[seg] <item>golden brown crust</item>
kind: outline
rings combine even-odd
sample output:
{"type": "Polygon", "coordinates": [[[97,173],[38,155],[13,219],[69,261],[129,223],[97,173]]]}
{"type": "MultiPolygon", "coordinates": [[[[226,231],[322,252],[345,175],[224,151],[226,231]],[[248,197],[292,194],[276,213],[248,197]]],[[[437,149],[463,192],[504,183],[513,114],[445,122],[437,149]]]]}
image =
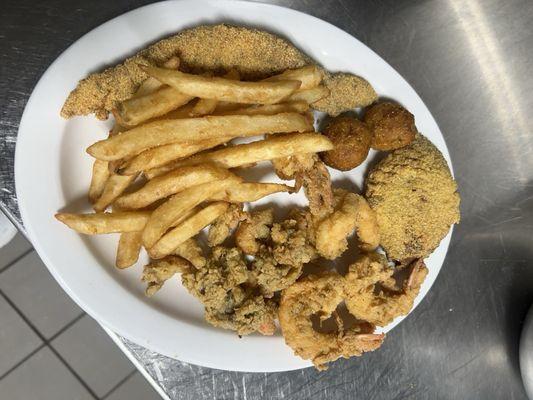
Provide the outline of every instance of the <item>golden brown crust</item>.
{"type": "Polygon", "coordinates": [[[386,151],[400,148],[405,146],[413,141],[417,132],[414,117],[409,111],[400,105],[389,102],[382,102],[369,108],[364,117],[364,121],[372,133],[372,140],[371,147],[378,150],[386,151]]]}
{"type": "Polygon", "coordinates": [[[331,121],[326,127],[323,132],[333,143],[334,149],[321,154],[322,160],[330,167],[343,171],[348,171],[358,166],[365,161],[369,151],[372,138],[372,134],[365,124],[356,118],[348,116],[339,116],[331,121]]]}
{"type": "Polygon", "coordinates": [[[376,213],[381,237],[381,244],[389,257],[396,260],[403,260],[409,258],[424,258],[433,251],[448,232],[451,225],[459,222],[459,196],[456,183],[453,179],[445,159],[437,148],[428,139],[418,134],[416,139],[408,146],[394,151],[378,164],[374,168],[368,176],[366,194],[368,202],[376,213]]]}
{"type": "Polygon", "coordinates": [[[107,69],[100,73],[93,74],[79,82],[78,86],[69,95],[61,111],[61,116],[65,118],[93,113],[100,119],[106,119],[110,111],[120,102],[131,97],[139,85],[147,76],[136,64],[160,65],[176,54],[180,59],[180,70],[196,73],[207,71],[226,71],[232,68],[236,69],[244,80],[260,79],[293,68],[297,68],[311,63],[310,59],[286,41],[268,32],[247,28],[222,25],[201,26],[186,30],[152,45],[129,58],[122,64],[107,69]]]}

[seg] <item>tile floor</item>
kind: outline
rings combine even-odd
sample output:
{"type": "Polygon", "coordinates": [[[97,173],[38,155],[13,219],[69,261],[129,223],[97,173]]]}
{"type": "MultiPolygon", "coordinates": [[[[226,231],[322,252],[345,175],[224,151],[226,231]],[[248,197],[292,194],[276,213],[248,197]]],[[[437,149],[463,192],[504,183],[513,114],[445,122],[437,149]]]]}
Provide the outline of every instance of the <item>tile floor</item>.
{"type": "Polygon", "coordinates": [[[117,400],[156,400],[160,398],[142,376],[116,346],[96,322],[75,305],[57,284],[28,242],[19,234],[5,247],[0,250],[0,400],[92,400],[96,399],[117,400]]]}

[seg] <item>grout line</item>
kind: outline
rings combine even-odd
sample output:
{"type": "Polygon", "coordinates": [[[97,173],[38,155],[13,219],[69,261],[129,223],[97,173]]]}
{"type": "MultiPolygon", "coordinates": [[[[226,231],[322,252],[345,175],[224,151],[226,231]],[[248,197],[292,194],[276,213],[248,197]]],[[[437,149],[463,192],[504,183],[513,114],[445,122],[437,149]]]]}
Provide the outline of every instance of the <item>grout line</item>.
{"type": "Polygon", "coordinates": [[[137,373],[137,371],[135,368],[134,370],[130,372],[127,376],[122,379],[115,385],[105,394],[101,397],[101,400],[104,400],[114,392],[127,381],[137,373]]]}
{"type": "Polygon", "coordinates": [[[72,321],[68,322],[65,326],[47,340],[47,343],[50,343],[67,330],[80,320],[86,315],[83,311],[79,316],[75,317],[72,321]]]}
{"type": "Polygon", "coordinates": [[[74,369],[74,368],[70,366],[57,350],[55,350],[52,346],[48,345],[48,347],[64,365],[73,375],[79,382],[89,393],[95,400],[99,399],[95,392],[90,387],[81,377],[74,369]]]}
{"type": "Polygon", "coordinates": [[[48,341],[43,335],[24,314],[4,292],[0,289],[0,296],[4,298],[5,300],[17,313],[27,324],[42,341],[56,356],[73,375],[95,400],[98,400],[98,396],[94,392],[89,386],[77,373],[64,359],[53,347],[49,345],[48,341]]]}
{"type": "Polygon", "coordinates": [[[0,274],[7,270],[8,269],[13,265],[29,254],[34,250],[32,246],[31,248],[20,255],[6,265],[4,267],[0,268],[0,274]]]}
{"type": "Polygon", "coordinates": [[[39,346],[24,357],[3,374],[0,377],[0,381],[10,374],[12,372],[29,359],[34,355],[45,347],[46,347],[46,343],[41,343],[39,346]]]}

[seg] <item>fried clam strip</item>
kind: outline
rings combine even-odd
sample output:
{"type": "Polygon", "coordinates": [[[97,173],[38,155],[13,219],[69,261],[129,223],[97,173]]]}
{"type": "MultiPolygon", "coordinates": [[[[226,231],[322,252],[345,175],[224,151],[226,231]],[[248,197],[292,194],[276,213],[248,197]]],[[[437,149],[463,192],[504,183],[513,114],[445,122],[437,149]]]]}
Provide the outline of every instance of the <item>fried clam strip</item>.
{"type": "Polygon", "coordinates": [[[304,116],[297,113],[283,113],[274,115],[249,115],[209,116],[198,118],[168,119],[151,122],[129,130],[123,133],[95,143],[88,148],[87,152],[95,158],[108,161],[117,160],[129,156],[138,154],[146,149],[171,143],[182,142],[198,141],[224,137],[247,137],[262,134],[312,131],[313,127],[311,122],[304,116]]]}
{"type": "Polygon", "coordinates": [[[157,259],[161,258],[174,252],[179,245],[197,234],[204,228],[210,224],[227,210],[229,203],[223,202],[216,202],[208,205],[200,211],[175,227],[162,236],[153,246],[148,249],[148,253],[152,258],[157,259]]]}
{"type": "MultiPolygon", "coordinates": [[[[148,170],[162,166],[172,161],[190,156],[204,150],[207,150],[230,141],[231,138],[223,137],[219,138],[193,142],[181,142],[173,143],[149,149],[142,152],[120,166],[117,171],[120,175],[131,175],[143,171],[148,170]]],[[[106,161],[96,160],[103,163],[106,161]]]]}
{"type": "Polygon", "coordinates": [[[206,183],[190,187],[174,195],[168,200],[153,211],[149,220],[143,232],[143,244],[147,249],[151,249],[176,220],[185,213],[209,198],[211,196],[219,191],[225,190],[226,188],[239,183],[241,179],[233,175],[229,175],[226,179],[206,183]]]}
{"type": "Polygon", "coordinates": [[[204,183],[226,178],[228,174],[227,170],[216,167],[208,164],[182,167],[163,175],[159,176],[147,182],[143,187],[136,191],[122,196],[115,201],[117,205],[125,209],[136,209],[145,207],[153,203],[158,200],[179,192],[189,187],[204,183]]]}
{"type": "Polygon", "coordinates": [[[125,232],[120,235],[119,243],[118,243],[116,259],[115,263],[116,267],[121,269],[129,267],[133,265],[137,262],[142,245],[142,231],[138,231],[134,232],[125,232]]]}
{"type": "Polygon", "coordinates": [[[408,277],[399,289],[395,289],[396,283],[393,277],[394,269],[389,266],[385,257],[375,253],[368,253],[351,265],[345,278],[347,282],[345,303],[349,312],[357,318],[367,321],[378,326],[385,326],[399,316],[408,314],[412,308],[414,301],[427,274],[428,270],[422,259],[417,259],[408,265],[408,277]]]}
{"type": "Polygon", "coordinates": [[[337,307],[344,299],[344,290],[345,282],[343,277],[332,271],[319,276],[311,275],[293,284],[282,292],[278,316],[283,335],[288,346],[292,348],[296,354],[304,359],[311,360],[317,369],[322,370],[327,369],[327,363],[342,357],[347,358],[361,355],[365,352],[372,351],[380,347],[384,338],[384,334],[373,334],[374,326],[369,324],[360,324],[350,328],[345,328],[341,325],[336,332],[325,333],[315,330],[311,319],[312,315],[318,315],[321,321],[328,319],[335,311],[337,307]]]}
{"type": "Polygon", "coordinates": [[[245,82],[217,77],[211,77],[189,74],[177,71],[167,70],[155,67],[141,66],[144,72],[166,84],[174,88],[181,93],[194,97],[198,97],[202,99],[214,99],[218,101],[224,101],[248,104],[274,104],[281,101],[300,88],[302,82],[295,80],[288,80],[265,82],[245,82]]]}
{"type": "Polygon", "coordinates": [[[84,214],[58,213],[54,217],[72,229],[80,233],[92,235],[97,234],[119,233],[126,232],[135,232],[142,231],[150,217],[150,212],[146,211],[125,211],[121,212],[84,214]]]}
{"type": "Polygon", "coordinates": [[[184,258],[190,262],[194,267],[198,269],[204,267],[206,264],[206,259],[204,255],[201,247],[195,238],[190,238],[182,243],[176,248],[174,252],[175,254],[184,258]]]}
{"type": "Polygon", "coordinates": [[[192,269],[194,269],[191,263],[182,257],[172,255],[160,260],[153,260],[143,268],[142,281],[147,283],[147,287],[145,291],[146,296],[151,297],[162,287],[165,282],[177,273],[185,273],[192,269]]]}
{"type": "Polygon", "coordinates": [[[276,135],[263,140],[228,147],[223,149],[197,155],[184,160],[180,160],[166,165],[160,168],[146,171],[146,176],[150,179],[172,169],[185,165],[193,165],[207,163],[212,163],[225,168],[233,168],[258,162],[301,153],[314,153],[332,149],[333,145],[325,136],[314,133],[301,133],[299,134],[276,135]]]}
{"type": "Polygon", "coordinates": [[[212,196],[211,196],[209,200],[216,201],[226,201],[232,203],[236,203],[253,202],[258,200],[271,194],[282,192],[293,192],[293,188],[284,184],[270,183],[241,183],[231,187],[223,191],[218,192],[212,196]]]}
{"type": "MultiPolygon", "coordinates": [[[[208,99],[200,98],[191,111],[190,114],[191,117],[203,116],[204,115],[212,114],[215,109],[216,109],[218,102],[216,99],[208,99]]],[[[225,74],[222,78],[233,80],[239,80],[240,76],[238,70],[232,69],[225,74]]]]}
{"type": "Polygon", "coordinates": [[[274,320],[276,315],[276,306],[274,301],[266,299],[255,291],[249,284],[250,275],[242,253],[236,248],[215,247],[212,251],[212,256],[205,267],[201,269],[190,269],[182,274],[182,280],[183,284],[191,294],[199,299],[205,305],[205,317],[208,322],[215,326],[236,331],[240,335],[245,335],[256,332],[271,336],[275,330],[274,320]]]}
{"type": "Polygon", "coordinates": [[[207,238],[208,246],[213,247],[222,244],[230,235],[240,222],[246,218],[246,214],[243,210],[242,202],[237,204],[231,204],[224,213],[217,218],[210,227],[208,233],[207,238]]]}
{"type": "Polygon", "coordinates": [[[348,245],[347,238],[355,229],[360,242],[360,247],[365,251],[372,251],[379,245],[380,237],[375,213],[362,196],[352,193],[342,189],[335,189],[334,193],[336,206],[333,212],[318,223],[316,230],[316,248],[320,255],[328,259],[334,259],[338,257],[347,249],[348,245]]]}

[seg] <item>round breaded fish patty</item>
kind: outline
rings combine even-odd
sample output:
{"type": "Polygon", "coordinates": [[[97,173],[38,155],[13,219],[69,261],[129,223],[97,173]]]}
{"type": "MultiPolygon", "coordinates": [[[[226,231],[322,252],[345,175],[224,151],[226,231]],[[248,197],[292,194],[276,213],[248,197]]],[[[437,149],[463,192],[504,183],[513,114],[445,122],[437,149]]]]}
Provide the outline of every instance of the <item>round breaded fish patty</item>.
{"type": "Polygon", "coordinates": [[[376,211],[381,237],[381,245],[391,259],[398,260],[425,257],[433,251],[448,232],[451,226],[460,221],[459,204],[460,200],[456,183],[442,154],[428,139],[418,134],[416,138],[410,145],[394,151],[376,165],[369,174],[366,183],[366,197],[370,206],[376,211]]]}

